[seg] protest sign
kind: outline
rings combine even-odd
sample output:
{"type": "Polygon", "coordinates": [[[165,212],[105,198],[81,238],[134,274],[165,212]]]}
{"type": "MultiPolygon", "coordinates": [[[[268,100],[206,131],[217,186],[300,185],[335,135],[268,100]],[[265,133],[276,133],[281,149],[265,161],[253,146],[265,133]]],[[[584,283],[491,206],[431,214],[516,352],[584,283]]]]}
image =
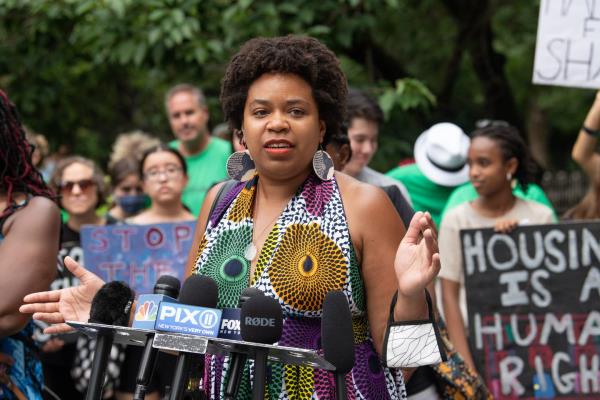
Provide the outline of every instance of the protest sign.
{"type": "Polygon", "coordinates": [[[143,225],[84,226],[81,231],[81,242],[85,258],[86,268],[99,276],[106,281],[116,280],[125,282],[139,294],[152,293],[154,284],[160,276],[165,274],[172,275],[183,281],[185,266],[193,238],[195,222],[181,222],[143,225]]]}
{"type": "Polygon", "coordinates": [[[590,88],[600,88],[600,1],[594,0],[542,0],[540,7],[533,77],[533,82],[540,84],[590,88]]]}
{"type": "Polygon", "coordinates": [[[537,399],[541,398],[600,399],[600,222],[519,227],[510,234],[495,233],[492,229],[468,230],[461,231],[469,325],[469,342],[476,363],[490,390],[496,399],[537,399]]]}

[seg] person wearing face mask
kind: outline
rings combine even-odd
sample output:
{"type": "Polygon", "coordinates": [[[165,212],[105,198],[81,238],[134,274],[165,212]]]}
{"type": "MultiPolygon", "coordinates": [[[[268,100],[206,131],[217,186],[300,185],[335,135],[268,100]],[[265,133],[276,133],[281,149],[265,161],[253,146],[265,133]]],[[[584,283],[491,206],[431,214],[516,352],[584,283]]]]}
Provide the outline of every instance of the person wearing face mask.
{"type": "Polygon", "coordinates": [[[111,181],[113,205],[108,212],[106,216],[108,223],[114,223],[122,221],[135,215],[145,208],[148,203],[148,196],[143,192],[142,183],[139,174],[139,162],[133,158],[129,157],[120,160],[113,164],[109,171],[111,181]]]}

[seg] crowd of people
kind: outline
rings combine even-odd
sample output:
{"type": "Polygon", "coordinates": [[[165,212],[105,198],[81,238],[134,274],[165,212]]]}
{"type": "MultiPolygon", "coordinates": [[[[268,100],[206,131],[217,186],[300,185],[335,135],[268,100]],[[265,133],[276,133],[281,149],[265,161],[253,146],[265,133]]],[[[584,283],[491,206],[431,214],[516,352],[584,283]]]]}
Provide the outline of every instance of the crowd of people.
{"type": "MultiPolygon", "coordinates": [[[[252,285],[279,301],[286,319],[280,344],[318,349],[318,329],[324,295],[330,290],[342,290],[353,313],[356,361],[348,389],[366,398],[450,399],[457,394],[474,398],[490,398],[469,349],[465,324],[466,307],[459,233],[460,229],[490,227],[504,233],[526,224],[548,224],[558,221],[551,204],[533,178],[534,165],[520,133],[505,121],[480,121],[470,134],[451,122],[435,123],[421,134],[414,145],[414,161],[383,174],[368,167],[377,150],[379,126],[385,121],[377,102],[364,91],[349,88],[334,54],[314,38],[288,37],[249,40],[231,60],[223,79],[220,99],[227,125],[219,124],[210,134],[208,109],[202,90],[190,84],[177,84],[166,93],[164,103],[174,140],[166,144],[143,132],[125,133],[116,140],[106,174],[94,161],[77,155],[45,157],[49,148],[43,136],[25,129],[7,95],[0,91],[0,263],[2,302],[0,313],[0,397],[11,399],[82,399],[87,389],[94,341],[70,331],[64,322],[69,319],[86,320],[91,299],[103,282],[85,269],[80,234],[83,225],[149,224],[198,220],[185,272],[209,275],[220,285],[219,307],[236,307],[241,290],[252,285]],[[445,363],[408,370],[388,368],[380,359],[393,296],[397,294],[391,317],[396,321],[424,319],[427,315],[424,288],[436,298],[435,277],[440,277],[436,311],[449,358],[445,363]],[[224,266],[234,258],[243,264],[234,276],[224,266]],[[226,179],[238,179],[224,195],[220,191],[226,179]]],[[[600,91],[575,142],[572,156],[590,178],[590,190],[583,200],[563,216],[567,219],[600,218],[600,155],[594,151],[600,132],[600,91]]],[[[269,398],[330,398],[331,378],[308,368],[272,364],[268,386],[269,398]]],[[[140,350],[113,345],[103,397],[120,400],[133,398],[140,350]]],[[[202,386],[208,398],[221,399],[228,359],[207,355],[202,386]]],[[[173,357],[163,354],[146,399],[160,399],[167,394],[174,368],[173,357]]],[[[242,385],[240,398],[249,398],[250,384],[242,385]]],[[[246,383],[252,373],[250,362],[245,369],[246,383]]]]}

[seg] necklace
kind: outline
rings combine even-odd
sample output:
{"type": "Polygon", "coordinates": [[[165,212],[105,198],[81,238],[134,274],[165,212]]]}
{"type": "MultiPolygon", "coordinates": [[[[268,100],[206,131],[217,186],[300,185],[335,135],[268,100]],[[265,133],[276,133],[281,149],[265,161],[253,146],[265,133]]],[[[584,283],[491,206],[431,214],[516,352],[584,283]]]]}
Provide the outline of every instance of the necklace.
{"type": "MultiPolygon", "coordinates": [[[[258,255],[258,249],[256,245],[256,241],[261,239],[267,229],[273,225],[273,224],[281,214],[287,205],[287,201],[283,209],[262,229],[259,235],[255,238],[255,231],[253,226],[252,233],[252,239],[246,248],[244,252],[244,256],[247,260],[252,262],[258,255]]],[[[258,187],[257,187],[255,196],[255,210],[257,209],[258,197],[258,187]]]]}

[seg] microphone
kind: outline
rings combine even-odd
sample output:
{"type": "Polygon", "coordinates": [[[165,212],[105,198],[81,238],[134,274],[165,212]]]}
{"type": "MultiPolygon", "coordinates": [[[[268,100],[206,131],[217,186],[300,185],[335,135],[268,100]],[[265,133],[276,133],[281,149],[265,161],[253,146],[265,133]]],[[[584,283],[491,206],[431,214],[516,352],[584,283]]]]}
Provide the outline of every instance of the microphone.
{"type": "MultiPolygon", "coordinates": [[[[276,342],[281,338],[283,322],[283,314],[278,301],[270,297],[264,296],[255,296],[248,299],[241,307],[241,316],[240,327],[241,335],[244,341],[266,344],[272,344],[276,342]]],[[[253,400],[264,400],[268,349],[263,348],[256,348],[255,353],[255,364],[253,390],[253,400]]]]}
{"type": "MultiPolygon", "coordinates": [[[[226,400],[232,400],[236,399],[242,379],[243,370],[247,359],[247,355],[242,353],[233,353],[230,358],[230,367],[228,375],[229,379],[226,386],[224,395],[226,400]]],[[[253,287],[250,287],[243,290],[240,296],[238,305],[241,309],[246,301],[255,296],[264,296],[263,292],[257,288],[253,287]]],[[[227,309],[223,309],[223,318],[221,324],[222,329],[234,319],[226,319],[227,309]]],[[[239,327],[240,320],[240,309],[229,309],[237,313],[237,326],[239,327]]],[[[237,332],[239,337],[239,328],[238,328],[236,334],[237,332]]],[[[233,334],[229,334],[230,336],[234,336],[233,334]]]]}
{"type": "Polygon", "coordinates": [[[172,298],[177,298],[179,294],[181,286],[179,279],[173,276],[169,275],[162,275],[157,281],[152,292],[157,295],[163,295],[168,296],[172,298]]]}
{"type": "MultiPolygon", "coordinates": [[[[218,302],[218,287],[215,281],[211,277],[200,275],[192,275],[183,284],[179,297],[179,304],[207,308],[215,308],[218,302]]],[[[189,373],[195,357],[203,358],[203,356],[192,355],[184,352],[180,352],[177,362],[170,395],[170,400],[179,400],[183,394],[189,373]]],[[[216,324],[218,328],[218,320],[216,324]]],[[[197,364],[202,365],[202,363],[197,364]]]]}
{"type": "MultiPolygon", "coordinates": [[[[129,314],[134,298],[134,292],[128,287],[120,282],[109,282],[102,286],[93,298],[90,311],[90,317],[88,322],[112,325],[127,326],[129,321],[129,314]]],[[[97,336],[88,389],[86,395],[86,400],[99,400],[102,395],[102,391],[108,359],[113,342],[114,334],[107,332],[100,332],[97,336]]]]}
{"type": "MultiPolygon", "coordinates": [[[[143,295],[139,297],[133,325],[134,328],[148,328],[153,329],[156,318],[156,313],[161,302],[175,302],[180,290],[180,281],[175,277],[168,275],[163,275],[157,281],[152,295],[143,295]],[[144,326],[148,324],[151,326],[144,326]]],[[[136,381],[136,387],[134,393],[133,400],[144,400],[146,392],[154,371],[159,350],[153,347],[154,339],[154,334],[150,334],[144,348],[136,381]]]]}
{"type": "Polygon", "coordinates": [[[347,396],[347,391],[345,378],[347,373],[351,371],[354,365],[354,361],[355,354],[351,312],[346,297],[342,291],[329,291],[325,297],[323,304],[323,309],[321,323],[321,341],[324,354],[324,358],[336,367],[334,374],[336,385],[336,396],[337,400],[346,400],[347,396]]]}

